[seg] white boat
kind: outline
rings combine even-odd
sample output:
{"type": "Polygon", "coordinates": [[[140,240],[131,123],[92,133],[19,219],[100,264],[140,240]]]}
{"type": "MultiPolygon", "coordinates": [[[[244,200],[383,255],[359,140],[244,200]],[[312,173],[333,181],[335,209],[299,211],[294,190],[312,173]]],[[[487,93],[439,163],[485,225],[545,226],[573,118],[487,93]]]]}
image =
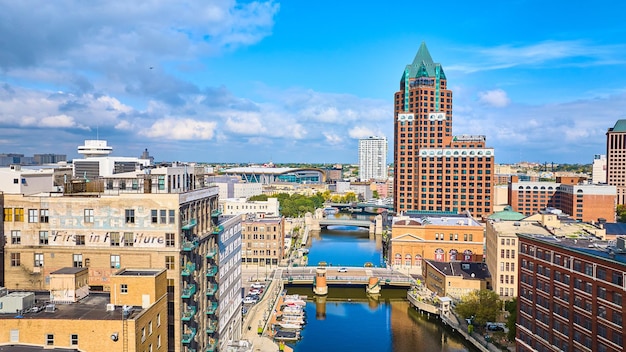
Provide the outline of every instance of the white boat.
{"type": "Polygon", "coordinates": [[[291,317],[283,316],[282,319],[277,320],[281,323],[292,324],[296,324],[303,325],[306,323],[303,317],[291,317]]]}
{"type": "Polygon", "coordinates": [[[304,312],[303,307],[301,306],[296,305],[292,306],[283,306],[280,310],[284,313],[300,314],[304,312]]]}
{"type": "Polygon", "coordinates": [[[288,306],[294,305],[299,306],[305,306],[306,304],[306,296],[292,295],[286,295],[283,299],[283,303],[288,306]]]}
{"type": "Polygon", "coordinates": [[[280,323],[278,324],[282,329],[289,330],[299,330],[302,328],[301,324],[291,323],[280,323]]]}

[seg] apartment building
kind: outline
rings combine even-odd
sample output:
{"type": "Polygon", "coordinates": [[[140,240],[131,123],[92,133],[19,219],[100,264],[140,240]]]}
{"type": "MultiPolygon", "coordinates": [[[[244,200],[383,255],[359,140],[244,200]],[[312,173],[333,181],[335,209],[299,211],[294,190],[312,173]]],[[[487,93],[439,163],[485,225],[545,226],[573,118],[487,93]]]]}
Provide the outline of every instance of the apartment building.
{"type": "Polygon", "coordinates": [[[285,244],[285,217],[259,217],[255,214],[242,215],[242,263],[248,265],[259,266],[265,268],[276,266],[284,259],[286,251],[285,244]]]}
{"type": "Polygon", "coordinates": [[[363,182],[373,180],[387,180],[387,159],[388,143],[386,137],[370,136],[371,137],[359,139],[358,149],[359,171],[359,180],[363,182]]]}
{"type": "Polygon", "coordinates": [[[467,213],[461,214],[447,214],[423,212],[405,212],[403,216],[394,217],[392,223],[392,230],[390,244],[389,257],[392,265],[398,270],[406,270],[412,273],[423,275],[424,266],[423,261],[428,259],[440,262],[481,262],[483,258],[484,231],[482,225],[467,213]]]}
{"type": "Polygon", "coordinates": [[[625,335],[622,322],[626,316],[623,299],[626,293],[624,282],[626,275],[626,241],[622,236],[615,242],[602,241],[592,237],[565,238],[519,233],[519,291],[516,344],[518,351],[623,351],[625,335]]]}
{"type": "Polygon", "coordinates": [[[110,282],[114,289],[110,292],[103,294],[89,294],[86,278],[88,277],[87,269],[70,267],[58,270],[50,274],[50,292],[41,294],[33,292],[10,292],[0,289],[0,350],[8,350],[29,351],[38,348],[54,351],[125,351],[132,352],[155,351],[168,351],[168,330],[167,281],[165,270],[139,269],[123,269],[110,276],[110,282]],[[16,309],[21,317],[16,319],[16,309]]]}
{"type": "Polygon", "coordinates": [[[491,276],[486,264],[482,263],[462,262],[439,262],[431,260],[426,260],[424,279],[426,287],[440,297],[449,297],[458,300],[468,293],[477,290],[491,289],[491,276]]]}
{"type": "Polygon", "coordinates": [[[482,135],[453,135],[452,92],[447,85],[447,79],[441,64],[434,62],[424,42],[422,43],[412,63],[406,66],[400,80],[400,89],[394,95],[394,207],[397,213],[410,210],[460,212],[468,211],[476,218],[487,217],[492,211],[493,201],[494,149],[486,147],[486,137],[482,135]]]}
{"type": "Polygon", "coordinates": [[[82,180],[68,182],[64,187],[64,193],[42,193],[31,195],[3,193],[3,211],[5,286],[13,290],[49,290],[51,273],[65,267],[88,268],[88,284],[92,291],[114,292],[110,277],[122,267],[166,269],[168,291],[169,327],[169,351],[216,349],[230,340],[237,340],[241,331],[241,273],[241,217],[223,217],[218,209],[218,187],[204,187],[200,178],[196,178],[191,167],[181,165],[115,175],[86,182],[82,180]]]}

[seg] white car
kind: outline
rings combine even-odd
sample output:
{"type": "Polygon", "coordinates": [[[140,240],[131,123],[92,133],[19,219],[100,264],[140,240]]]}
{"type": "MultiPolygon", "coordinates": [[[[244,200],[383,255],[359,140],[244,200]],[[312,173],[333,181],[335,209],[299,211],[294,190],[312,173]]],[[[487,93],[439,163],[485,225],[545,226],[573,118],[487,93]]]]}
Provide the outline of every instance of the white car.
{"type": "Polygon", "coordinates": [[[348,271],[347,268],[343,267],[344,268],[339,268],[337,271],[341,273],[346,273],[348,271]]]}
{"type": "Polygon", "coordinates": [[[254,304],[258,302],[258,299],[248,296],[244,298],[243,301],[244,304],[254,304]]]}
{"type": "Polygon", "coordinates": [[[256,282],[251,285],[251,288],[256,289],[261,289],[265,287],[265,284],[257,282],[256,282]]]}

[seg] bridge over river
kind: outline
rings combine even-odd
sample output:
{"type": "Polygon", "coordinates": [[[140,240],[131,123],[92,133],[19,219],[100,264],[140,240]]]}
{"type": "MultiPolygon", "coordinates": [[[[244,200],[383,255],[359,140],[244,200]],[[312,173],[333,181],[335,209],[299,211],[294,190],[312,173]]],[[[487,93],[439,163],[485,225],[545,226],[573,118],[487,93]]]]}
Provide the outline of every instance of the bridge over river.
{"type": "MultiPolygon", "coordinates": [[[[331,267],[326,267],[326,281],[329,286],[338,285],[343,285],[366,286],[372,276],[379,279],[379,283],[381,287],[387,286],[402,287],[409,287],[416,281],[405,274],[388,268],[350,267],[331,267]]],[[[314,279],[316,275],[317,266],[308,266],[304,267],[295,267],[281,268],[275,273],[276,277],[280,277],[285,284],[308,284],[313,285],[314,279]]]]}

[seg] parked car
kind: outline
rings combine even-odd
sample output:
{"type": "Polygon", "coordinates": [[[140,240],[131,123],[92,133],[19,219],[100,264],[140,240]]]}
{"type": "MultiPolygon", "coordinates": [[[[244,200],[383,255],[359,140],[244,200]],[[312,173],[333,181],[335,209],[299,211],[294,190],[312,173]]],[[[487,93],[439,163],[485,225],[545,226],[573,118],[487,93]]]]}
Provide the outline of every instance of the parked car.
{"type": "Polygon", "coordinates": [[[254,289],[254,288],[250,290],[249,293],[249,294],[258,295],[262,292],[261,291],[260,289],[254,289]]]}
{"type": "Polygon", "coordinates": [[[487,330],[492,331],[504,331],[504,327],[500,324],[496,324],[495,323],[491,324],[487,324],[487,330]]]}
{"type": "Polygon", "coordinates": [[[246,304],[253,304],[258,302],[258,299],[250,296],[246,296],[243,300],[243,303],[246,304]]]}
{"type": "Polygon", "coordinates": [[[258,282],[256,282],[251,285],[251,288],[256,289],[261,289],[265,287],[265,284],[258,282]]]}
{"type": "Polygon", "coordinates": [[[340,267],[337,271],[341,273],[345,273],[347,272],[347,268],[343,267],[341,269],[340,267]]]}

